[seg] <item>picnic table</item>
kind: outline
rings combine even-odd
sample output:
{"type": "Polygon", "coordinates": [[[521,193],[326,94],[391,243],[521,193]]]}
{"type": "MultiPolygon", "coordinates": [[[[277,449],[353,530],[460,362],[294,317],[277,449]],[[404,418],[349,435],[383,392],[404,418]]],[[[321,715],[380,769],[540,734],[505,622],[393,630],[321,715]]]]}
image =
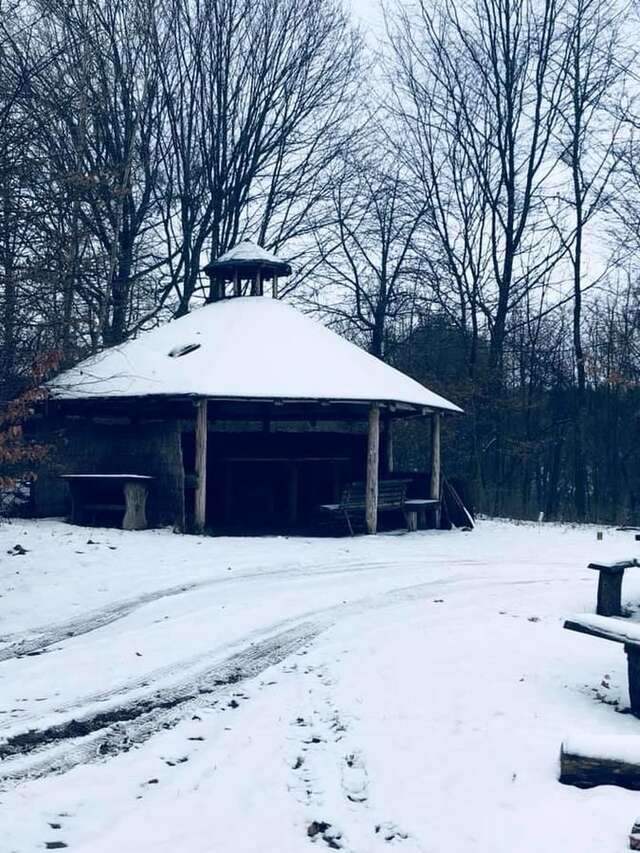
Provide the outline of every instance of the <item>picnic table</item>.
{"type": "Polygon", "coordinates": [[[147,528],[146,504],[150,482],[154,479],[146,475],[123,473],[114,474],[84,473],[61,475],[63,479],[69,484],[71,499],[70,523],[82,525],[84,524],[95,525],[98,517],[121,516],[121,527],[126,530],[139,530],[147,528]]]}

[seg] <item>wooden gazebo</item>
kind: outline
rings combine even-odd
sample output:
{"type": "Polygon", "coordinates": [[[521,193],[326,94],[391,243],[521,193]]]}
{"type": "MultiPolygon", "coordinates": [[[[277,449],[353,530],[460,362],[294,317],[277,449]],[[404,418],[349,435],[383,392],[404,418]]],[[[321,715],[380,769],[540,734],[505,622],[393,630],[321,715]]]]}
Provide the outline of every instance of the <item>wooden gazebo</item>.
{"type": "Polygon", "coordinates": [[[434,498],[440,497],[440,416],[461,409],[277,298],[278,277],[290,274],[290,266],[255,244],[244,242],[205,268],[211,282],[208,305],[90,358],[59,376],[52,384],[45,425],[56,438],[57,453],[37,481],[34,492],[35,510],[40,514],[63,513],[67,494],[63,476],[150,477],[150,522],[175,525],[178,529],[251,531],[253,520],[270,519],[270,529],[295,529],[298,521],[307,517],[313,505],[335,499],[346,482],[358,479],[366,482],[366,522],[368,533],[377,532],[378,481],[393,474],[393,421],[408,418],[431,418],[432,445],[424,491],[434,498]]]}

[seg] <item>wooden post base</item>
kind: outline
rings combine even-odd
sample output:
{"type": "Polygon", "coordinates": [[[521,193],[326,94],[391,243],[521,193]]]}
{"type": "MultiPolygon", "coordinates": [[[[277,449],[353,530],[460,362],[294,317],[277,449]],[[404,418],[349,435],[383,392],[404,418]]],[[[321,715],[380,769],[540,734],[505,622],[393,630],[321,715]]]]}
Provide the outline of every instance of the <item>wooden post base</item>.
{"type": "Polygon", "coordinates": [[[407,511],[406,516],[407,530],[410,532],[414,532],[418,530],[418,511],[407,511]]]}
{"type": "Polygon", "coordinates": [[[597,614],[605,616],[618,616],[622,615],[621,595],[624,571],[616,572],[611,572],[600,571],[597,595],[597,614]]]}
{"type": "Polygon", "coordinates": [[[128,482],[124,484],[124,492],[126,504],[126,509],[122,524],[123,530],[137,530],[146,529],[147,525],[146,512],[146,503],[148,491],[146,485],[135,482],[128,482]]]}

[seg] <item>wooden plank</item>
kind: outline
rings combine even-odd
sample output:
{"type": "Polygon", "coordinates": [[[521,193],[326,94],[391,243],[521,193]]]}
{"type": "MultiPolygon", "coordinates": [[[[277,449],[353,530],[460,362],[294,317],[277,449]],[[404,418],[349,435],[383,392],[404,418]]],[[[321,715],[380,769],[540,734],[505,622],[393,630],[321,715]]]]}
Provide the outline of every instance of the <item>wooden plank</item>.
{"type": "MultiPolygon", "coordinates": [[[[441,494],[441,415],[435,412],[432,416],[431,468],[430,498],[436,500],[440,500],[441,494]]],[[[438,506],[435,511],[436,517],[436,528],[440,527],[440,510],[438,506]]]]}
{"type": "Polygon", "coordinates": [[[198,401],[197,407],[195,441],[195,466],[197,478],[195,493],[194,524],[196,532],[201,532],[205,529],[206,517],[207,462],[207,444],[208,406],[207,399],[198,401]]]}
{"type": "MultiPolygon", "coordinates": [[[[596,637],[627,645],[636,645],[640,646],[640,639],[629,635],[624,629],[626,620],[610,618],[606,621],[613,623],[621,622],[619,630],[615,624],[608,626],[604,625],[600,626],[590,624],[588,620],[583,621],[574,618],[566,620],[563,627],[566,629],[596,637]]],[[[627,623],[631,628],[634,623],[627,623]]]]}
{"type": "Polygon", "coordinates": [[[365,516],[367,533],[374,535],[377,531],[378,491],[380,420],[380,409],[378,405],[372,405],[369,410],[368,429],[367,473],[366,484],[366,503],[365,516]]]}

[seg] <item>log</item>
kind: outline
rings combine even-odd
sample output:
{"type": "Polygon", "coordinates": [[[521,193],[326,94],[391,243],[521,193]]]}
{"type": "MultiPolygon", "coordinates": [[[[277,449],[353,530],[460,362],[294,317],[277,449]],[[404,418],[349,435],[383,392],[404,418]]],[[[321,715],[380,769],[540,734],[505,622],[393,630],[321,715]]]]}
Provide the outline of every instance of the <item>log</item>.
{"type": "Polygon", "coordinates": [[[640,790],[640,749],[634,745],[638,736],[612,736],[600,738],[591,738],[582,742],[578,739],[570,739],[562,744],[560,759],[561,770],[560,775],[560,783],[585,789],[602,785],[613,785],[632,790],[640,790]]]}
{"type": "Polygon", "coordinates": [[[207,399],[198,402],[197,407],[195,438],[195,466],[197,478],[197,483],[195,493],[194,524],[196,532],[201,532],[205,529],[206,517],[207,460],[207,444],[208,408],[207,399]]]}
{"type": "Polygon", "coordinates": [[[366,528],[368,534],[375,534],[377,529],[378,486],[379,466],[380,409],[378,405],[372,405],[369,410],[368,433],[367,472],[366,480],[365,507],[366,528]]]}

